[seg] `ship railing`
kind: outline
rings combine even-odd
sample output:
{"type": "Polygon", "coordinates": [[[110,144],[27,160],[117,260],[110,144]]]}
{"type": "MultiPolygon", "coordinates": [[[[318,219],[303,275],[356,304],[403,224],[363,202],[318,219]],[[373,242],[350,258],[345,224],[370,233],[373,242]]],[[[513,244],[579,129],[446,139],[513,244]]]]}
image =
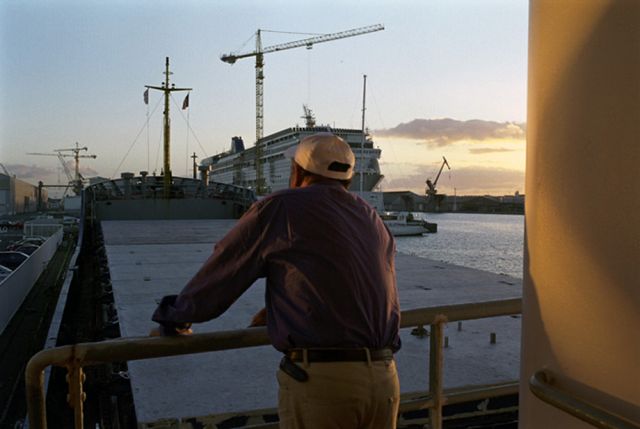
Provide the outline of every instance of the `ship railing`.
{"type": "MultiPolygon", "coordinates": [[[[269,345],[270,341],[265,327],[206,333],[175,337],[146,337],[124,338],[92,343],[83,343],[42,350],[31,358],[26,367],[26,394],[29,424],[30,429],[47,428],[44,386],[44,371],[49,366],[65,367],[68,371],[67,378],[69,388],[68,401],[74,412],[75,428],[83,428],[83,402],[87,398],[82,386],[85,380],[83,367],[108,363],[217,351],[269,345]]],[[[521,298],[486,302],[433,307],[402,311],[400,327],[405,328],[430,326],[429,369],[428,391],[422,395],[413,395],[410,399],[401,401],[399,413],[421,410],[429,410],[430,428],[442,429],[444,405],[518,393],[518,381],[488,386],[469,386],[445,392],[443,378],[444,356],[444,327],[447,322],[461,321],[520,314],[522,307],[521,298]]],[[[250,427],[255,428],[278,428],[277,422],[250,427]]]]}
{"type": "MultiPolygon", "coordinates": [[[[142,199],[155,199],[163,197],[163,185],[161,176],[151,176],[144,179],[136,178],[130,180],[118,179],[100,182],[87,188],[94,201],[142,199]]],[[[171,191],[171,198],[177,199],[182,198],[222,198],[249,205],[256,200],[254,191],[235,185],[215,182],[210,182],[207,186],[203,185],[201,180],[186,178],[174,177],[171,191]]]]}
{"type": "Polygon", "coordinates": [[[541,400],[595,427],[603,429],[640,429],[640,422],[634,422],[613,413],[604,408],[589,401],[570,391],[559,387],[557,378],[550,370],[539,370],[532,375],[529,381],[530,390],[541,400]]]}

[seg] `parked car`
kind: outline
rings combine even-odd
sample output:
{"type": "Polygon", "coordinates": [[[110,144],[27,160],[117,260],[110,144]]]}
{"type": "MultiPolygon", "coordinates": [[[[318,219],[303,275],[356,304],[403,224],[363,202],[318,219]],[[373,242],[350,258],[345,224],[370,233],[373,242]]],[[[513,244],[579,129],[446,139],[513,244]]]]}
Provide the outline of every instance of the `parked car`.
{"type": "Polygon", "coordinates": [[[42,245],[47,239],[43,237],[39,236],[34,236],[32,237],[26,237],[20,240],[20,244],[27,244],[42,245]]]}
{"type": "Polygon", "coordinates": [[[42,237],[36,236],[38,237],[30,237],[24,238],[11,244],[7,246],[7,250],[15,250],[19,247],[26,244],[30,244],[38,246],[42,245],[46,240],[47,239],[42,237]]]}
{"type": "Polygon", "coordinates": [[[0,283],[14,271],[2,265],[0,265],[0,283]]]}
{"type": "Polygon", "coordinates": [[[21,252],[26,254],[29,255],[33,254],[40,246],[39,245],[31,244],[26,243],[19,246],[11,250],[18,252],[21,252]]]}
{"type": "Polygon", "coordinates": [[[71,216],[64,216],[63,219],[63,225],[69,226],[71,225],[75,225],[79,224],[79,218],[71,216]]]}
{"type": "Polygon", "coordinates": [[[0,265],[1,265],[12,270],[14,270],[20,266],[29,256],[23,252],[13,251],[0,251],[0,265]]]}

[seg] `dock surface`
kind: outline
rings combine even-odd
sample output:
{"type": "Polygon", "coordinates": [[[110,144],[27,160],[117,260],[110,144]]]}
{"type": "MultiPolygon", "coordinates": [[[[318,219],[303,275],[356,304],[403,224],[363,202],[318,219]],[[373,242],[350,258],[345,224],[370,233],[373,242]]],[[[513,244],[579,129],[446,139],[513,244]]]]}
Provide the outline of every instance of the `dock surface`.
{"type": "MultiPolygon", "coordinates": [[[[149,423],[164,419],[197,417],[277,407],[277,383],[275,375],[281,354],[270,346],[128,362],[138,423],[149,423]]],[[[214,245],[235,224],[234,220],[161,220],[157,221],[102,221],[102,228],[122,337],[146,336],[155,325],[151,320],[151,316],[162,296],[178,293],[211,253],[214,245]]],[[[520,316],[506,316],[487,319],[463,322],[460,330],[457,322],[450,323],[445,330],[449,345],[445,350],[445,388],[518,380],[519,376],[520,344],[520,316]],[[496,333],[496,344],[490,343],[490,333],[496,333]]],[[[456,304],[471,303],[521,297],[522,281],[515,278],[408,255],[397,254],[396,267],[401,310],[456,304]]],[[[402,392],[428,391],[428,337],[421,338],[411,335],[410,328],[401,331],[402,348],[396,355],[402,392]]],[[[254,314],[264,306],[265,280],[260,278],[227,312],[217,319],[194,326],[194,333],[245,328],[254,314]]]]}

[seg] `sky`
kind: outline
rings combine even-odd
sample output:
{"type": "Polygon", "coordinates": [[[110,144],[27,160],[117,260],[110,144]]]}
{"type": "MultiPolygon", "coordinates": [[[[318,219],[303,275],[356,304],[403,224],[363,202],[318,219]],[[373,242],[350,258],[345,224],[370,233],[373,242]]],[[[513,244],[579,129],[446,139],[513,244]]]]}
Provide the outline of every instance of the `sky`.
{"type": "Polygon", "coordinates": [[[382,190],[411,190],[422,194],[426,178],[434,178],[445,156],[451,168],[444,171],[438,183],[438,192],[463,195],[524,193],[528,1],[524,0],[338,0],[332,1],[250,0],[110,0],[3,0],[0,7],[0,162],[12,174],[31,183],[55,184],[68,182],[56,156],[27,155],[75,147],[76,141],[97,159],[81,159],[81,172],[86,176],[119,177],[121,172],[160,171],[162,163],[162,118],[161,93],[152,90],[148,105],[143,104],[144,85],[161,85],[166,57],[170,57],[173,84],[191,89],[188,110],[181,109],[185,93],[175,92],[171,99],[173,175],[191,174],[191,152],[201,158],[228,150],[232,136],[241,136],[249,146],[255,141],[255,60],[252,56],[230,65],[219,60],[220,54],[254,52],[256,29],[281,31],[262,33],[262,47],[383,23],[385,30],[313,45],[313,49],[297,48],[264,55],[264,135],[304,123],[302,105],[308,104],[319,123],[344,128],[362,127],[363,75],[367,75],[365,122],[377,146],[381,147],[382,190]]]}

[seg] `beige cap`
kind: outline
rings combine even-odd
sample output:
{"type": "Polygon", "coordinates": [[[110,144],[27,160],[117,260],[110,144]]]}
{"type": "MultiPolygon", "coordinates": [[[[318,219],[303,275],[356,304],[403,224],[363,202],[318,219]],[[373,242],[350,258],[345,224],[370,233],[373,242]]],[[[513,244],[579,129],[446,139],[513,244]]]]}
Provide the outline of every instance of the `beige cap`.
{"type": "Polygon", "coordinates": [[[343,139],[328,132],[323,132],[306,137],[297,145],[289,148],[285,153],[286,157],[292,159],[301,167],[305,170],[324,177],[340,180],[349,180],[353,175],[353,171],[355,164],[355,157],[349,145],[343,139]]]}

